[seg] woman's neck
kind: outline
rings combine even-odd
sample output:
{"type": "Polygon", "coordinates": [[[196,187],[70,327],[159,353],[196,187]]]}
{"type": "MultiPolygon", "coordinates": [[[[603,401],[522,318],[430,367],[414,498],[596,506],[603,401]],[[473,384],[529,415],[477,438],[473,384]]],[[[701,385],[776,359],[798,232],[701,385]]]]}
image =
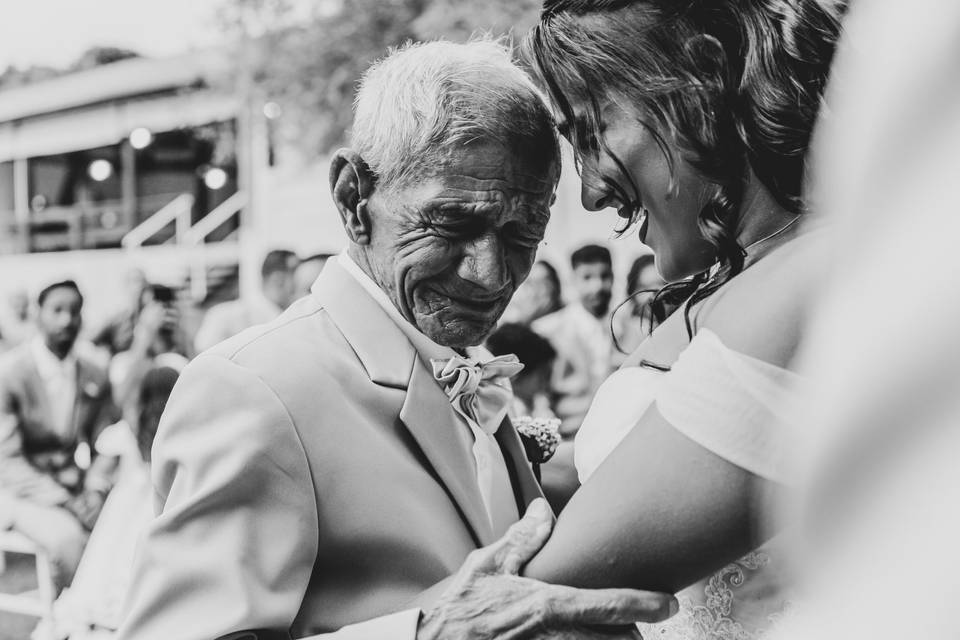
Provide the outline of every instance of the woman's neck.
{"type": "Polygon", "coordinates": [[[745,267],[750,265],[796,236],[799,231],[799,215],[783,208],[751,171],[745,193],[739,222],[736,232],[737,243],[746,251],[745,267]]]}

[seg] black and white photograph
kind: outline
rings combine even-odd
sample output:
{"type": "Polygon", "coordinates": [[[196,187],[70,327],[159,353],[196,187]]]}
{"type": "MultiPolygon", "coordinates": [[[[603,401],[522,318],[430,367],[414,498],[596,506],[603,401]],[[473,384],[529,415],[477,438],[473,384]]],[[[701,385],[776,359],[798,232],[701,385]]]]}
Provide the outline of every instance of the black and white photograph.
{"type": "Polygon", "coordinates": [[[0,640],[958,640],[960,630],[960,195],[960,1],[944,0],[34,0],[0,6],[0,640]]]}

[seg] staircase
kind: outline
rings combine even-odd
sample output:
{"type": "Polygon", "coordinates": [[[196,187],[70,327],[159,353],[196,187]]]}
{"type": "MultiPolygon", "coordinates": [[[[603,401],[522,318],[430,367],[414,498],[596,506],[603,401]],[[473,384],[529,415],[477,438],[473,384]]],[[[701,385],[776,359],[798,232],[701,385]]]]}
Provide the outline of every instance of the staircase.
{"type": "Polygon", "coordinates": [[[239,190],[191,226],[190,222],[194,200],[190,194],[183,194],[178,196],[127,234],[122,241],[122,246],[132,253],[143,253],[145,245],[153,243],[160,233],[169,233],[170,227],[174,226],[174,232],[166,242],[182,248],[187,270],[183,277],[175,280],[183,283],[179,297],[188,297],[195,305],[206,308],[220,301],[234,299],[239,296],[239,260],[237,254],[227,261],[212,259],[209,250],[214,246],[237,246],[240,213],[247,204],[247,195],[239,190]]]}
{"type": "MultiPolygon", "coordinates": [[[[205,310],[218,303],[230,300],[236,300],[239,296],[239,264],[217,264],[208,266],[205,272],[207,293],[205,299],[196,302],[197,306],[205,310]]],[[[190,288],[189,278],[184,284],[181,295],[189,296],[190,288]]]]}

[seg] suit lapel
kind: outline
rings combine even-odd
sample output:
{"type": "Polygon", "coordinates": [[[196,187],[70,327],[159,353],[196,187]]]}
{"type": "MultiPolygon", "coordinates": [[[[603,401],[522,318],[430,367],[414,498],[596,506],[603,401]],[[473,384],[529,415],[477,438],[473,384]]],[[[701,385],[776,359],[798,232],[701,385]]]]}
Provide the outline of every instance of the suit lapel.
{"type": "Polygon", "coordinates": [[[414,365],[405,401],[400,413],[400,418],[411,432],[451,496],[457,504],[463,517],[468,524],[479,546],[483,546],[493,541],[492,527],[477,484],[475,464],[470,445],[446,396],[424,364],[417,358],[414,365]]]}
{"type": "Polygon", "coordinates": [[[544,495],[541,488],[534,475],[531,464],[527,458],[525,450],[519,436],[508,417],[497,431],[495,436],[499,444],[506,463],[511,472],[511,478],[519,512],[521,517],[531,501],[544,495]]]}
{"type": "Polygon", "coordinates": [[[328,262],[313,288],[313,294],[330,316],[351,346],[374,383],[407,390],[399,417],[420,447],[439,481],[455,504],[478,545],[482,546],[492,541],[492,528],[476,481],[475,466],[470,444],[461,437],[454,412],[446,396],[403,332],[354,278],[333,259],[328,262]]]}
{"type": "Polygon", "coordinates": [[[337,258],[328,261],[323,271],[311,289],[313,297],[324,308],[352,348],[372,381],[385,386],[402,389],[406,387],[410,377],[410,368],[416,352],[404,335],[374,299],[370,297],[358,282],[337,263],[337,258]]]}

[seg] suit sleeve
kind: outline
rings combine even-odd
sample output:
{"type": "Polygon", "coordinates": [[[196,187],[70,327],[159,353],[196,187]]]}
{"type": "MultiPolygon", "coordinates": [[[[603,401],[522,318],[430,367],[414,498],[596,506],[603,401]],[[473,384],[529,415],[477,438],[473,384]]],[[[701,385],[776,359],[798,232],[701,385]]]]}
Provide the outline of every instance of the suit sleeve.
{"type": "Polygon", "coordinates": [[[0,491],[4,491],[18,497],[22,497],[46,506],[62,505],[71,497],[67,490],[48,475],[34,468],[23,454],[23,440],[21,430],[21,419],[16,398],[9,385],[10,379],[9,372],[0,372],[0,491]]]}
{"type": "Polygon", "coordinates": [[[344,627],[336,632],[311,636],[303,640],[415,640],[420,617],[421,609],[410,609],[344,627]]]}
{"type": "Polygon", "coordinates": [[[272,390],[252,372],[217,355],[204,355],[195,360],[184,371],[168,403],[153,449],[153,480],[158,514],[140,541],[132,586],[127,603],[127,615],[118,636],[124,640],[210,640],[248,629],[286,633],[299,611],[317,554],[317,509],[308,462],[287,411],[272,390]]]}

